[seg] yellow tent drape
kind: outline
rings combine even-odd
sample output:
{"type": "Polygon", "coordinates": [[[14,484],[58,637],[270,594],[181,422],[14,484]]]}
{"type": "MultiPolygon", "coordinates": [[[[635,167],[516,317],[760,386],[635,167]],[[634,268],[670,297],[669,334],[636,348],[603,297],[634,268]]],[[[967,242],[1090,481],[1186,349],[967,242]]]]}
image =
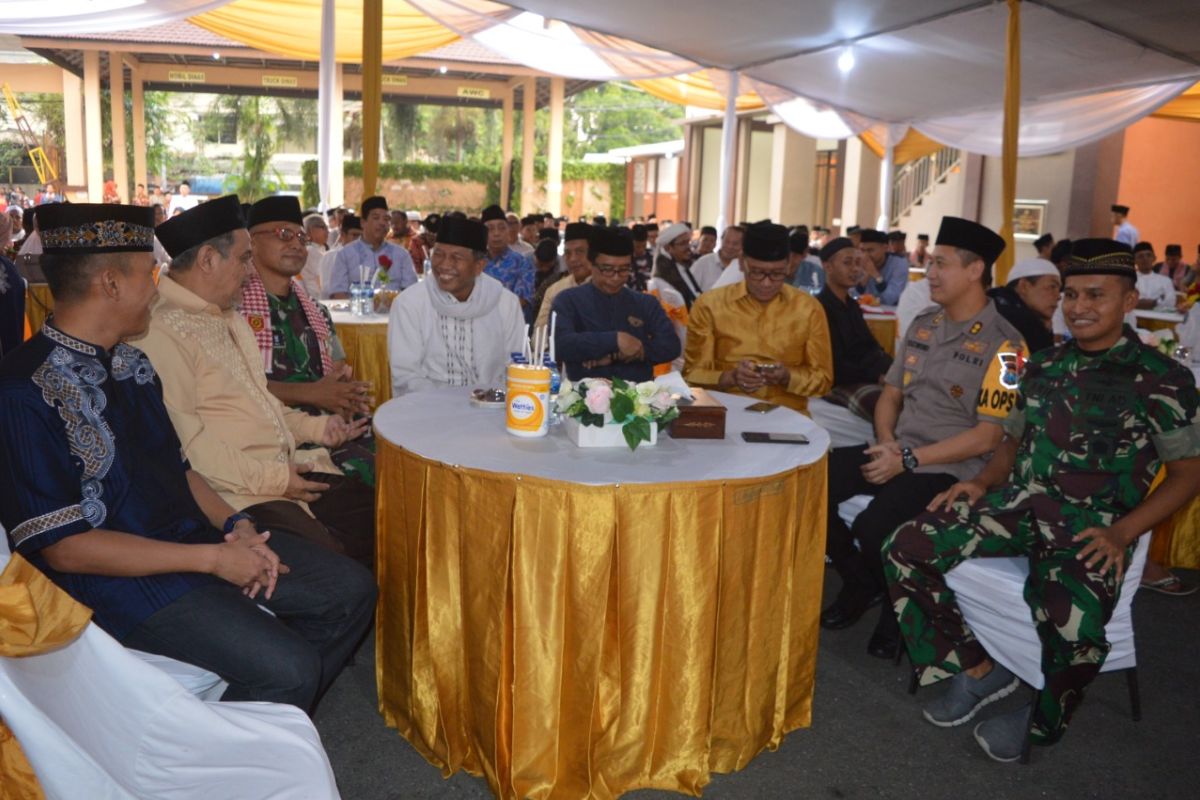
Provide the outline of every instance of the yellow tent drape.
{"type": "Polygon", "coordinates": [[[1196,83],[1182,94],[1173,100],[1159,108],[1151,117],[1189,121],[1200,121],[1200,83],[1196,83]]]}
{"type": "Polygon", "coordinates": [[[362,63],[363,87],[362,91],[363,191],[363,199],[374,194],[377,186],[379,158],[382,93],[382,48],[383,0],[362,0],[363,37],[362,42],[362,63]]]}
{"type": "MultiPolygon", "coordinates": [[[[932,154],[946,146],[915,130],[910,128],[904,138],[896,145],[894,152],[893,163],[897,166],[919,159],[932,154]]],[[[863,144],[878,157],[883,158],[885,153],[885,149],[880,141],[869,130],[863,132],[859,137],[863,144]]]]}
{"type": "Polygon", "coordinates": [[[1008,18],[1002,156],[1002,207],[1003,219],[999,233],[1006,240],[1006,248],[994,266],[994,285],[1003,285],[1014,262],[1013,210],[1015,205],[1019,132],[1020,98],[1020,0],[1007,0],[1009,14],[1008,18]]]}
{"type": "MultiPolygon", "coordinates": [[[[189,18],[189,22],[229,39],[267,52],[315,61],[320,59],[321,0],[234,0],[225,6],[189,18]]],[[[381,0],[382,18],[376,29],[382,33],[381,60],[390,61],[415,56],[457,41],[459,36],[403,0],[381,0]]],[[[336,61],[343,63],[361,63],[363,58],[363,0],[337,0],[336,61]]]]}
{"type": "MultiPolygon", "coordinates": [[[[631,81],[634,85],[659,98],[677,104],[694,106],[719,111],[725,110],[725,94],[717,90],[705,69],[696,72],[672,77],[631,81]]],[[[738,112],[754,111],[767,108],[759,96],[752,91],[737,95],[736,107],[738,112]]]]}

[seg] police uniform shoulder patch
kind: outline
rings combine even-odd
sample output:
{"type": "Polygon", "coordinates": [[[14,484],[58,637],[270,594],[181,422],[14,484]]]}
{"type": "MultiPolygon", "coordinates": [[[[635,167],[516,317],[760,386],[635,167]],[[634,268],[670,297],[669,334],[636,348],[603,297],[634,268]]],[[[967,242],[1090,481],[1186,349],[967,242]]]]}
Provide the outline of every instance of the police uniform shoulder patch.
{"type": "Polygon", "coordinates": [[[941,323],[944,319],[944,312],[938,311],[931,321],[932,324],[936,325],[941,323]]]}
{"type": "Polygon", "coordinates": [[[976,354],[983,354],[985,347],[985,342],[978,340],[967,340],[962,343],[962,348],[976,354]]]}
{"type": "Polygon", "coordinates": [[[968,332],[971,335],[976,335],[980,333],[983,329],[983,323],[977,320],[970,328],[968,332]]]}
{"type": "Polygon", "coordinates": [[[250,328],[256,333],[262,331],[265,327],[265,321],[263,315],[248,315],[247,320],[250,328]]]}
{"type": "Polygon", "coordinates": [[[920,327],[915,330],[915,337],[921,341],[929,341],[932,336],[932,332],[929,328],[920,327]]]}
{"type": "Polygon", "coordinates": [[[1021,375],[1024,366],[1023,343],[1006,340],[1000,346],[991,360],[981,386],[976,407],[977,414],[996,419],[1004,419],[1016,404],[1021,375]]]}

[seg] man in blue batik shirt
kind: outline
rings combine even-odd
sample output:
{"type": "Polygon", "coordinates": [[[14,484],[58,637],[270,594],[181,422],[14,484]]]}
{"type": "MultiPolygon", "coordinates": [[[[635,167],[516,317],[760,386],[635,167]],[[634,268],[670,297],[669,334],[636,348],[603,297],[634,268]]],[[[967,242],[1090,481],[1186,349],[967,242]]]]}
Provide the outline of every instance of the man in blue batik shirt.
{"type": "Polygon", "coordinates": [[[484,273],[496,279],[507,289],[517,295],[527,319],[531,315],[530,308],[535,289],[535,277],[536,269],[531,258],[513,250],[509,244],[509,236],[508,225],[505,213],[498,205],[492,205],[482,211],[481,219],[488,231],[487,261],[484,273]]]}
{"type": "Polygon", "coordinates": [[[408,249],[386,239],[391,227],[391,219],[386,200],[378,195],[366,199],[361,206],[362,235],[360,239],[340,248],[337,252],[329,280],[328,296],[332,298],[349,298],[351,284],[364,279],[386,289],[400,291],[416,283],[418,279],[408,249]]]}
{"type": "Polygon", "coordinates": [[[285,533],[259,533],[249,516],[237,513],[189,466],[162,399],[162,386],[146,354],[123,340],[146,332],[155,295],[152,209],[112,204],[58,204],[39,208],[44,267],[57,310],[39,333],[0,362],[0,518],[12,548],[93,613],[93,621],[124,645],[205,667],[230,683],[222,699],[285,702],[309,711],[366,633],[374,605],[374,577],[357,563],[285,533]]]}
{"type": "Polygon", "coordinates": [[[907,285],[909,277],[909,262],[905,256],[889,252],[887,234],[879,230],[865,229],[860,232],[862,249],[866,257],[864,260],[865,282],[858,285],[859,292],[872,295],[878,298],[882,306],[895,306],[907,285]]]}

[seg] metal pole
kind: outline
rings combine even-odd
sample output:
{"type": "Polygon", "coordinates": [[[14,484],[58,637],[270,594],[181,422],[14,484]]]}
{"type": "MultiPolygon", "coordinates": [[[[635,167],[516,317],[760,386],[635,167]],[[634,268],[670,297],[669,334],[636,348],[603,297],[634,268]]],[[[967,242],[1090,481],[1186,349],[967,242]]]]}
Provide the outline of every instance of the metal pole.
{"type": "Polygon", "coordinates": [[[727,73],[728,83],[722,134],[717,230],[722,232],[733,217],[731,205],[733,199],[734,161],[736,156],[737,134],[736,99],[738,95],[739,74],[732,70],[727,73]]]}
{"type": "Polygon", "coordinates": [[[335,158],[331,146],[331,129],[333,125],[341,125],[341,114],[336,112],[333,106],[336,79],[335,38],[336,0],[322,0],[321,33],[318,92],[318,186],[319,198],[318,209],[323,212],[331,206],[331,172],[335,158]]]}

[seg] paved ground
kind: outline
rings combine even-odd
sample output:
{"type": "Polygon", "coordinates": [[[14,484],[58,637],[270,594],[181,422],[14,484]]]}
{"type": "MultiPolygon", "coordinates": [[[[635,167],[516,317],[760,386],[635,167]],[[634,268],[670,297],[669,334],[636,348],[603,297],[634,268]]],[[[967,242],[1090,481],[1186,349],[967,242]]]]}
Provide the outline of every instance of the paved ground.
{"type": "MultiPolygon", "coordinates": [[[[987,760],[973,740],[968,726],[948,731],[931,727],[919,717],[919,699],[938,690],[924,688],[915,700],[907,694],[906,670],[865,655],[871,623],[865,620],[850,630],[823,633],[819,654],[813,727],[791,733],[776,753],[763,753],[741,772],[715,776],[703,794],[706,798],[781,800],[797,798],[860,798],[917,799],[1097,798],[1193,800],[1200,796],[1200,656],[1200,595],[1176,599],[1142,591],[1134,603],[1143,709],[1142,722],[1131,721],[1125,682],[1120,675],[1100,675],[1065,740],[1051,750],[1036,749],[1030,766],[1002,765],[987,760]]],[[[383,722],[376,710],[373,643],[368,643],[326,696],[316,719],[345,800],[404,800],[424,798],[491,798],[484,781],[459,773],[446,780],[383,722]]],[[[664,800],[683,796],[654,790],[624,795],[635,800],[664,800]]],[[[998,705],[1002,711],[1028,695],[1020,692],[998,705]]],[[[836,589],[837,577],[830,573],[826,595],[836,589]]]]}

